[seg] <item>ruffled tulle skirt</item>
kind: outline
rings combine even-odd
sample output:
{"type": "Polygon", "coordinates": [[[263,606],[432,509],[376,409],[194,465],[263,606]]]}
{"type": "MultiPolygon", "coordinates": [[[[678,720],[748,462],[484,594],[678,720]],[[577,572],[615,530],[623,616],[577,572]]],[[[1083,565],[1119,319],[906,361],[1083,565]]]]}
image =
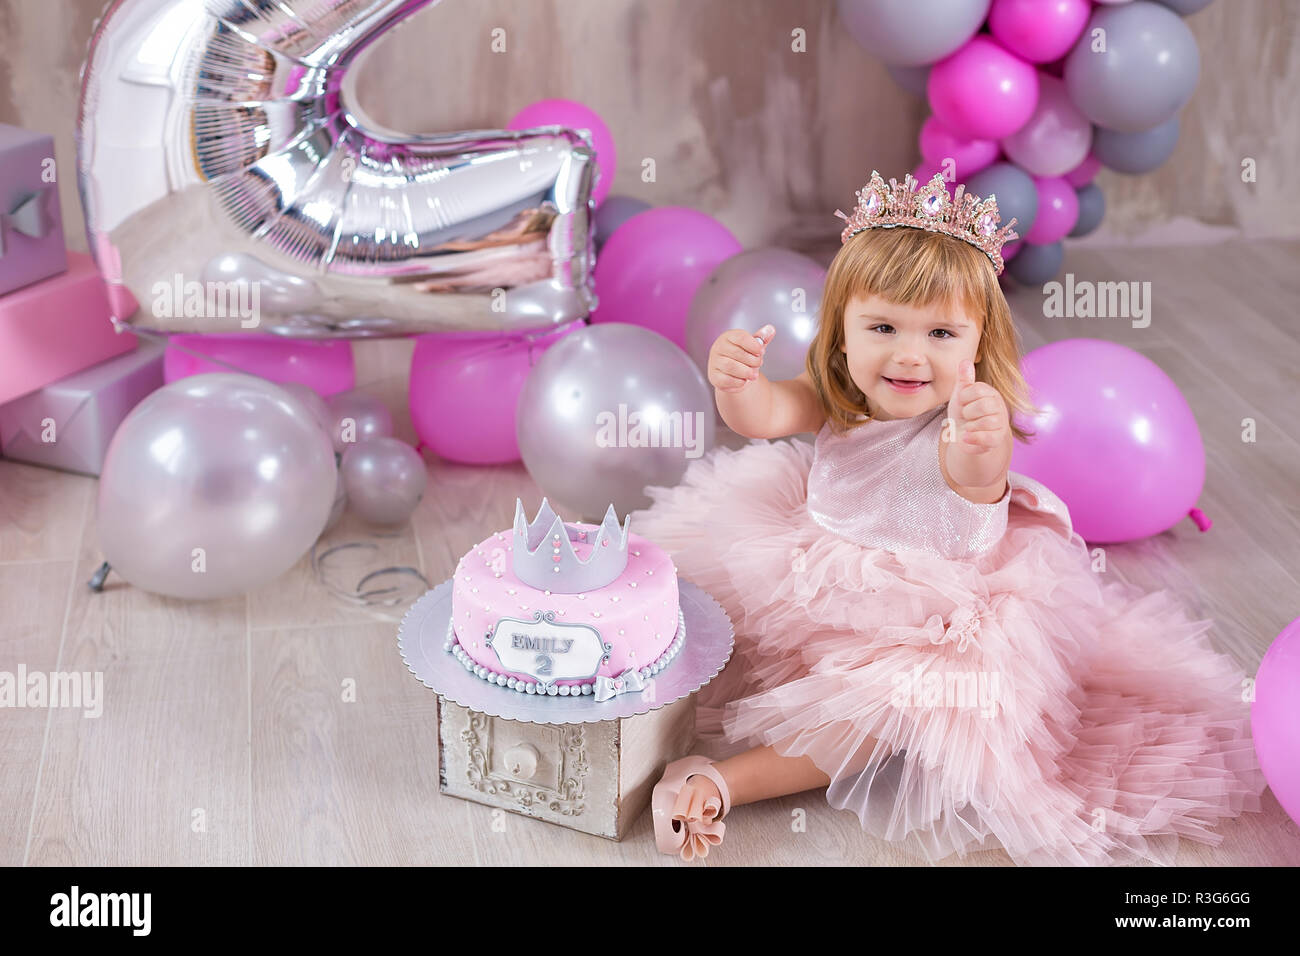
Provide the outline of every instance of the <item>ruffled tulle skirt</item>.
{"type": "Polygon", "coordinates": [[[733,659],[698,697],[699,750],[718,760],[764,744],[787,756],[807,755],[831,779],[825,796],[832,807],[854,811],[867,831],[929,861],[1001,846],[1018,864],[1099,865],[1138,862],[1172,863],[1180,836],[1217,846],[1216,822],[1259,809],[1264,780],[1253,750],[1241,670],[1207,641],[1211,621],[1193,621],[1166,591],[1144,594],[1094,568],[1081,537],[1012,501],[1006,533],[994,549],[972,560],[947,560],[922,552],[866,548],[830,533],[812,520],[805,506],[813,446],[785,440],[718,449],[691,463],[679,486],[648,488],[653,505],[633,515],[632,528],[672,554],[680,574],[708,591],[729,612],[737,634],[733,659]]]}

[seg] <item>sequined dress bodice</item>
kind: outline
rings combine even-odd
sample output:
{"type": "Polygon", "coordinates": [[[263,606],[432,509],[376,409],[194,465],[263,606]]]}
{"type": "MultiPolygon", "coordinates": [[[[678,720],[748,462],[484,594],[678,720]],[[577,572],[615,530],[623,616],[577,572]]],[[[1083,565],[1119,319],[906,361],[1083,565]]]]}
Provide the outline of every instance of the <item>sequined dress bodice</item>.
{"type": "Polygon", "coordinates": [[[1014,477],[1009,476],[1008,488],[999,502],[984,504],[969,501],[947,486],[939,464],[939,441],[947,411],[947,404],[908,419],[869,422],[839,436],[833,433],[828,422],[816,436],[814,457],[808,480],[807,507],[814,520],[830,532],[861,545],[894,551],[917,550],[952,559],[975,557],[994,547],[1006,531],[1014,477]]]}

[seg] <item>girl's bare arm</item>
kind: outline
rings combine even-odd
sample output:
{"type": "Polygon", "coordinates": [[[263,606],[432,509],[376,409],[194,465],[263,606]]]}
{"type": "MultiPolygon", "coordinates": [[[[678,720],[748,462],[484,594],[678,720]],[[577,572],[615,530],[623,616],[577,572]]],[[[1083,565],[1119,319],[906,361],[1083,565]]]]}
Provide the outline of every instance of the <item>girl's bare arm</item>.
{"type": "Polygon", "coordinates": [[[724,421],[737,433],[749,438],[774,438],[819,431],[826,420],[806,369],[795,379],[772,382],[760,373],[758,378],[740,392],[715,391],[718,408],[724,421]]]}
{"type": "Polygon", "coordinates": [[[755,334],[739,329],[726,331],[715,341],[709,356],[708,379],[714,385],[717,405],[724,422],[737,433],[749,438],[776,438],[820,430],[826,419],[806,370],[794,379],[772,382],[759,371],[767,345],[775,335],[775,330],[770,324],[755,334]]]}

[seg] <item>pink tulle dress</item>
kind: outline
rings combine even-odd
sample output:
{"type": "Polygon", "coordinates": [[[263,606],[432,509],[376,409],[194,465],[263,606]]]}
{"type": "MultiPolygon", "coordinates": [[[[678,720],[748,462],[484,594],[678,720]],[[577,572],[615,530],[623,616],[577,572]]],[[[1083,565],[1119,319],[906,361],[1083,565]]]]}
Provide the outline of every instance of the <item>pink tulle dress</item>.
{"type": "Polygon", "coordinates": [[[945,405],[912,418],[868,423],[837,437],[824,425],[815,442],[755,441],[740,449],[718,448],[691,463],[679,486],[647,488],[653,504],[632,516],[632,527],[672,554],[680,574],[707,590],[728,610],[737,631],[734,658],[697,699],[698,751],[718,760],[766,743],[787,756],[807,755],[829,776],[828,803],[856,813],[865,830],[927,861],[999,846],[1022,865],[1170,864],[1180,836],[1217,846],[1223,837],[1211,829],[1221,820],[1258,809],[1265,783],[1253,750],[1241,670],[1207,641],[1211,621],[1192,621],[1168,592],[1142,593],[1097,570],[1062,501],[1042,484],[1012,471],[1006,495],[995,504],[973,504],[947,487],[937,458],[945,405]]]}

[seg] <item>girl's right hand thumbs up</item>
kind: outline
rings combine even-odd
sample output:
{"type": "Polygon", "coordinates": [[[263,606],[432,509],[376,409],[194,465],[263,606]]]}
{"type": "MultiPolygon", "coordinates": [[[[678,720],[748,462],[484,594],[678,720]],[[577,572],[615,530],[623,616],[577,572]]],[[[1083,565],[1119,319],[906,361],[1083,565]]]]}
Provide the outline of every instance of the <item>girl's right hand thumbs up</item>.
{"type": "Polygon", "coordinates": [[[775,326],[768,324],[754,333],[739,329],[728,330],[718,337],[711,348],[708,361],[708,380],[717,390],[725,392],[739,392],[758,378],[766,347],[776,335],[775,326]]]}

